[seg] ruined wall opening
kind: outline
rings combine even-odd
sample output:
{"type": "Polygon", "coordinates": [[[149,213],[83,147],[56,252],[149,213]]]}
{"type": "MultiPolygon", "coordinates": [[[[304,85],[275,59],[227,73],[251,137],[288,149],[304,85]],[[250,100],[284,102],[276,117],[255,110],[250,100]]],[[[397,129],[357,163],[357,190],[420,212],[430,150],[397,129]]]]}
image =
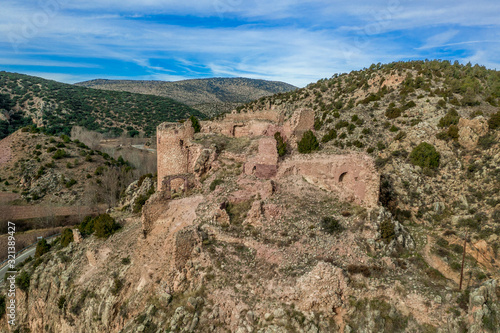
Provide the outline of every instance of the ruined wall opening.
{"type": "Polygon", "coordinates": [[[339,178],[338,182],[341,183],[339,182],[343,182],[344,178],[347,174],[347,172],[343,172],[339,177],[339,178]]]}
{"type": "Polygon", "coordinates": [[[161,189],[164,193],[165,198],[167,199],[171,199],[172,195],[172,181],[179,179],[183,180],[184,185],[183,188],[184,195],[186,195],[189,185],[189,178],[192,176],[189,174],[180,174],[176,175],[166,176],[162,182],[162,187],[161,189]]]}

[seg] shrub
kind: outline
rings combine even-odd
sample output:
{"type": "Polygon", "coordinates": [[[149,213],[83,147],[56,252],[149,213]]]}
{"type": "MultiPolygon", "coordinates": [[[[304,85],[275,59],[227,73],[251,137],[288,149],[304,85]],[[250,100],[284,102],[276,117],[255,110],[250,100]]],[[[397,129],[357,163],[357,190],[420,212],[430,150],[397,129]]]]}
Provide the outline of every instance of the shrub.
{"type": "Polygon", "coordinates": [[[399,131],[399,128],[396,126],[394,125],[393,124],[389,130],[391,132],[395,132],[399,131]]]}
{"type": "Polygon", "coordinates": [[[60,296],[59,300],[58,298],[58,307],[59,309],[63,309],[66,302],[66,298],[63,294],[63,296],[60,296]]]}
{"type": "Polygon", "coordinates": [[[349,126],[349,122],[348,122],[344,120],[340,120],[340,121],[336,123],[335,127],[337,130],[343,128],[343,127],[347,127],[349,126]]]}
{"type": "Polygon", "coordinates": [[[392,119],[399,118],[397,117],[401,116],[401,110],[398,108],[396,108],[394,103],[390,103],[390,104],[386,110],[385,115],[387,118],[392,119]]]}
{"type": "Polygon", "coordinates": [[[450,109],[444,117],[440,119],[439,123],[438,124],[439,127],[447,127],[451,125],[457,125],[459,121],[460,118],[457,111],[454,109],[450,109]]]}
{"type": "Polygon", "coordinates": [[[120,291],[123,287],[123,281],[120,279],[116,277],[114,279],[113,285],[111,289],[111,291],[112,295],[116,296],[120,291]]]}
{"type": "Polygon", "coordinates": [[[55,147],[48,147],[47,150],[48,153],[50,153],[57,150],[55,147]]]}
{"type": "Polygon", "coordinates": [[[93,233],[94,231],[94,218],[91,216],[86,216],[80,224],[78,228],[82,235],[89,235],[93,233]]]}
{"type": "Polygon", "coordinates": [[[72,178],[67,182],[65,183],[65,187],[68,188],[69,188],[76,184],[78,182],[74,179],[72,178]]]}
{"type": "Polygon", "coordinates": [[[500,111],[499,111],[492,115],[488,121],[489,128],[493,130],[500,128],[500,111]]]}
{"type": "Polygon", "coordinates": [[[18,287],[25,292],[27,292],[29,289],[30,283],[30,279],[31,277],[29,273],[25,271],[23,271],[16,277],[15,282],[18,287]]]}
{"type": "Polygon", "coordinates": [[[108,214],[101,214],[95,219],[94,224],[94,228],[96,237],[101,238],[107,238],[120,228],[120,225],[108,214]]]}
{"type": "Polygon", "coordinates": [[[131,263],[131,261],[130,257],[124,257],[126,258],[122,258],[121,262],[123,265],[127,265],[131,263]]]}
{"type": "Polygon", "coordinates": [[[60,159],[68,156],[67,152],[63,149],[58,149],[54,154],[52,157],[54,159],[60,159]]]}
{"type": "Polygon", "coordinates": [[[495,135],[487,135],[489,134],[482,136],[478,139],[478,141],[477,145],[484,149],[488,149],[492,147],[496,142],[495,137],[495,135]]]}
{"type": "Polygon", "coordinates": [[[339,232],[341,232],[343,229],[342,225],[340,224],[338,220],[337,220],[332,217],[324,217],[321,221],[321,228],[327,233],[331,234],[339,232]]]}
{"type": "Polygon", "coordinates": [[[134,213],[139,213],[146,202],[148,200],[149,196],[145,195],[141,195],[135,200],[133,210],[134,213]]]}
{"type": "Polygon", "coordinates": [[[274,137],[276,141],[276,145],[278,154],[280,157],[284,156],[287,152],[287,146],[280,132],[276,132],[274,135],[274,137]]]}
{"type": "Polygon", "coordinates": [[[194,130],[195,134],[196,133],[200,132],[201,128],[201,126],[199,122],[198,118],[193,115],[191,115],[189,119],[191,120],[192,126],[194,130]]]}
{"type": "Polygon", "coordinates": [[[44,238],[37,243],[37,245],[35,253],[35,258],[37,258],[48,252],[49,252],[51,245],[47,243],[47,242],[44,238]]]}
{"type": "Polygon", "coordinates": [[[321,142],[325,143],[330,141],[336,138],[337,138],[337,131],[334,129],[330,129],[327,134],[326,134],[322,137],[321,142]]]}
{"type": "Polygon", "coordinates": [[[214,191],[217,186],[223,183],[223,180],[221,179],[214,179],[216,180],[212,181],[209,187],[210,189],[210,191],[214,191]]]}
{"type": "Polygon", "coordinates": [[[423,142],[413,149],[409,157],[412,164],[424,168],[435,169],[439,167],[440,159],[440,154],[436,151],[435,147],[425,142],[423,142]]]}
{"type": "Polygon", "coordinates": [[[67,247],[70,243],[74,241],[73,234],[72,230],[69,228],[67,228],[63,230],[61,237],[61,246],[63,247],[67,247]]]}
{"type": "Polygon", "coordinates": [[[312,132],[313,131],[309,130],[304,133],[304,134],[302,138],[298,143],[298,151],[301,153],[310,153],[315,150],[319,150],[319,144],[316,137],[312,132]]]}
{"type": "Polygon", "coordinates": [[[383,221],[382,221],[380,225],[380,230],[381,238],[387,243],[389,243],[394,239],[395,235],[395,225],[388,219],[383,221]]]}

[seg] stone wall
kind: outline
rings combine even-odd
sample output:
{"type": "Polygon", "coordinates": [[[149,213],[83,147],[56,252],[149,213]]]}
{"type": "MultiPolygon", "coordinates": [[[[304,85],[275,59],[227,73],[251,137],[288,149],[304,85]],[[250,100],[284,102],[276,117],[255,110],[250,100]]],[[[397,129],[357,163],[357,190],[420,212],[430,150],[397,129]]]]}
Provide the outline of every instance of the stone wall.
{"type": "Polygon", "coordinates": [[[307,181],[327,190],[339,193],[340,198],[347,201],[351,201],[363,206],[371,208],[378,205],[380,181],[380,177],[375,168],[373,160],[369,155],[363,154],[335,155],[307,155],[295,156],[281,164],[278,171],[278,177],[285,177],[289,175],[302,175],[307,181]]]}
{"type": "Polygon", "coordinates": [[[276,146],[276,140],[272,137],[266,137],[259,140],[258,152],[257,155],[250,159],[244,166],[244,173],[248,175],[253,174],[260,178],[268,179],[276,175],[278,162],[278,154],[276,146]]]}

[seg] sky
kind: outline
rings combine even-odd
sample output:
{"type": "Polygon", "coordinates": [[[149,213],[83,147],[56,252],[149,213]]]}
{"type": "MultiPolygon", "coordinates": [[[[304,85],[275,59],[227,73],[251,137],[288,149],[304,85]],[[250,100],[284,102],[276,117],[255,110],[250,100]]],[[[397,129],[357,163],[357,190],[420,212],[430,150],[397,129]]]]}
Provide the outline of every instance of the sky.
{"type": "Polygon", "coordinates": [[[368,67],[372,64],[415,59],[444,59],[482,65],[492,69],[500,69],[500,0],[455,1],[443,0],[363,0],[359,1],[313,0],[308,1],[288,0],[141,0],[2,0],[0,7],[0,70],[28,74],[67,83],[73,83],[98,78],[172,81],[195,78],[222,77],[245,77],[286,82],[301,87],[323,78],[368,67]]]}

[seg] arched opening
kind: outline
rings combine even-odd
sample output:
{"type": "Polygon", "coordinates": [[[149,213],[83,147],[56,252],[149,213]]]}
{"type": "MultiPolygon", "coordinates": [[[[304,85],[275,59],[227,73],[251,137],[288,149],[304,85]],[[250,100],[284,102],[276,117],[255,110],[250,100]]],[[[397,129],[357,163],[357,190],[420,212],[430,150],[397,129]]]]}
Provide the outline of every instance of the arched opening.
{"type": "Polygon", "coordinates": [[[343,172],[339,177],[339,183],[342,182],[343,182],[344,178],[347,174],[347,172],[343,172]]]}

